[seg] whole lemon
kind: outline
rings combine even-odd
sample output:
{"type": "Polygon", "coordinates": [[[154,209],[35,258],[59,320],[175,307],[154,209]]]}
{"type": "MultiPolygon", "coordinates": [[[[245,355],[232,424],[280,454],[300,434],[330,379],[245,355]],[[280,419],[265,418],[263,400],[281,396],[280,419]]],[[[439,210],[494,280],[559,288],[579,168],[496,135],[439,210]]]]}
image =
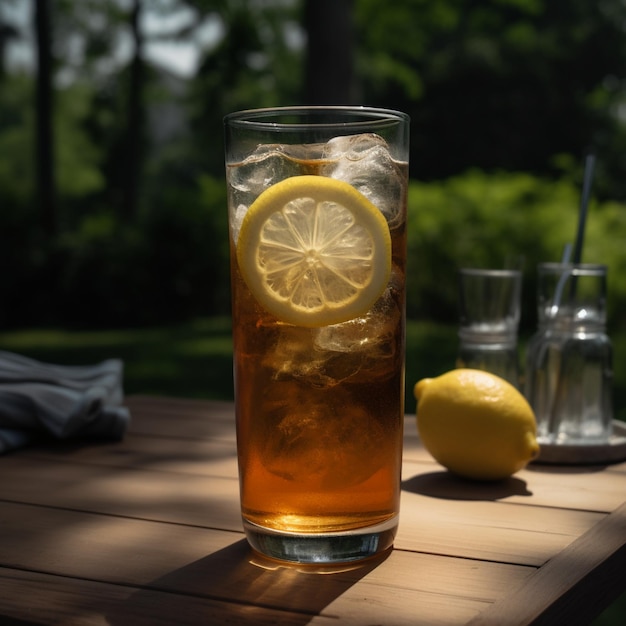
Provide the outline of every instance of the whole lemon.
{"type": "Polygon", "coordinates": [[[539,454],[539,446],[536,439],[536,420],[532,409],[522,394],[510,383],[488,372],[470,369],[455,369],[435,378],[424,378],[414,386],[414,393],[417,400],[417,424],[420,437],[425,447],[437,461],[452,472],[469,478],[483,480],[496,480],[508,477],[524,467],[539,454]]]}

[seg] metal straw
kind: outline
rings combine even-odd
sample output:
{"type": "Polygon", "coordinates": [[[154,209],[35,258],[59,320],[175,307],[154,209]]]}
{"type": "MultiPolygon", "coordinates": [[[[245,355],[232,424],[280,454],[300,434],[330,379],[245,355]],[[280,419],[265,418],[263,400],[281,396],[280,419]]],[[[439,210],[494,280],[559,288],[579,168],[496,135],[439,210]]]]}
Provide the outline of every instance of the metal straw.
{"type": "MultiPolygon", "coordinates": [[[[583,187],[580,203],[578,225],[572,260],[574,267],[581,262],[583,244],[588,206],[595,165],[595,157],[592,153],[586,156],[583,187]]],[[[548,435],[555,436],[559,428],[561,416],[556,414],[556,407],[558,398],[562,393],[563,378],[560,363],[558,364],[557,383],[552,396],[548,427],[548,435]]],[[[556,288],[553,304],[550,310],[551,315],[556,316],[561,303],[562,294],[565,283],[571,273],[564,268],[568,261],[565,261],[562,274],[556,288]]],[[[570,288],[570,297],[573,302],[576,290],[576,276],[571,275],[570,288]]],[[[563,254],[564,260],[569,256],[571,247],[567,243],[563,254]]]]}
{"type": "MultiPolygon", "coordinates": [[[[582,251],[588,208],[595,166],[595,156],[592,154],[588,154],[585,160],[584,178],[580,204],[577,230],[572,259],[573,266],[581,263],[582,251]]],[[[550,314],[556,317],[561,301],[564,287],[569,277],[569,272],[563,271],[556,288],[553,303],[550,309],[550,314]]],[[[571,246],[569,243],[565,245],[561,262],[564,267],[570,262],[571,246]]],[[[576,277],[572,276],[570,291],[572,298],[575,294],[576,284],[576,277]]]]}
{"type": "MultiPolygon", "coordinates": [[[[550,308],[550,316],[555,318],[558,312],[561,301],[563,290],[570,273],[564,270],[561,274],[555,292],[552,304],[550,308]]],[[[566,266],[570,261],[572,246],[569,242],[565,244],[561,260],[561,265],[566,266]]]]}
{"type": "Polygon", "coordinates": [[[588,154],[585,161],[584,181],[579,212],[578,228],[574,248],[573,263],[578,265],[581,261],[583,241],[589,200],[595,165],[595,156],[592,154],[588,154]]]}

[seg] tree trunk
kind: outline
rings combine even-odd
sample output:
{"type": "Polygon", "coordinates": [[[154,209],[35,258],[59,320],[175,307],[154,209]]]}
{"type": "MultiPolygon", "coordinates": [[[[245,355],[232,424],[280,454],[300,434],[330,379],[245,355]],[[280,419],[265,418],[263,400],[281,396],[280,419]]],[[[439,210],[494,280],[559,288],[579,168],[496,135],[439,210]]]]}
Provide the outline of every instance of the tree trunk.
{"type": "Polygon", "coordinates": [[[57,232],[58,227],[56,209],[55,169],[54,162],[53,111],[52,64],[51,39],[50,0],[35,0],[35,12],[34,16],[37,45],[36,112],[36,172],[37,177],[36,192],[41,213],[42,227],[45,234],[49,237],[53,237],[57,232]]]}
{"type": "Polygon", "coordinates": [[[0,80],[6,75],[6,53],[7,45],[11,39],[18,39],[18,32],[11,25],[0,21],[0,80]]]}
{"type": "Polygon", "coordinates": [[[143,50],[143,39],[140,27],[140,18],[142,7],[142,0],[134,0],[131,12],[131,28],[134,44],[134,53],[130,68],[129,89],[125,157],[123,203],[123,211],[126,219],[131,220],[136,216],[138,208],[139,192],[143,153],[142,147],[143,135],[143,93],[144,73],[143,50]]]}
{"type": "Polygon", "coordinates": [[[353,104],[355,100],[355,92],[353,62],[354,36],[352,14],[352,0],[305,0],[304,24],[308,37],[305,92],[306,104],[316,105],[329,104],[353,104]]]}

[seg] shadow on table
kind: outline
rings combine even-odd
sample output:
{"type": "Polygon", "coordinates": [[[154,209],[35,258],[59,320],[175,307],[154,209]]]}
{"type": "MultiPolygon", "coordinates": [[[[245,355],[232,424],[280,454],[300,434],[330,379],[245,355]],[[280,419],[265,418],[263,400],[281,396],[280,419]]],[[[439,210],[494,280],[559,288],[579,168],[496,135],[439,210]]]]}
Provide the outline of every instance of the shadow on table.
{"type": "Polygon", "coordinates": [[[609,468],[610,464],[566,464],[546,463],[538,461],[534,461],[525,468],[528,471],[540,473],[561,474],[587,474],[591,473],[602,472],[609,468]]]}
{"type": "Polygon", "coordinates": [[[516,477],[511,477],[505,480],[484,482],[465,479],[446,471],[438,471],[417,475],[402,482],[402,490],[409,492],[437,498],[457,500],[494,501],[513,496],[531,496],[532,492],[528,490],[526,482],[516,477]]]}
{"type": "Polygon", "coordinates": [[[243,539],[225,548],[152,581],[130,596],[107,615],[108,623],[114,626],[126,626],[130,624],[170,623],[178,626],[198,624],[204,626],[215,624],[255,625],[265,623],[299,626],[307,624],[343,593],[386,559],[389,552],[360,566],[347,567],[340,571],[309,569],[297,566],[287,566],[256,556],[243,539]]]}

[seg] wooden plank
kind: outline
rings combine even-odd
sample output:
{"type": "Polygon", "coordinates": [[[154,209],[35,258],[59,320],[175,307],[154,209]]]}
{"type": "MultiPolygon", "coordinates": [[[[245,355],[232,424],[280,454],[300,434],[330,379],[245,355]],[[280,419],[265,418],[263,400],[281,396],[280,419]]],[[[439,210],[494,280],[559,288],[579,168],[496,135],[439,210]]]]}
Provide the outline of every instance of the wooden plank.
{"type": "Polygon", "coordinates": [[[204,413],[208,410],[212,413],[223,413],[225,417],[230,415],[234,416],[234,403],[229,401],[199,399],[168,396],[133,394],[125,398],[125,404],[132,408],[142,409],[159,412],[200,413],[204,413]]]}
{"type": "Polygon", "coordinates": [[[523,583],[516,592],[496,603],[481,615],[470,622],[471,626],[490,626],[496,624],[508,624],[542,626],[551,626],[555,624],[586,625],[626,588],[624,573],[626,569],[626,503],[606,517],[523,583]],[[587,581],[593,574],[593,584],[587,581]]]}
{"type": "MultiPolygon", "coordinates": [[[[405,492],[421,494],[432,498],[459,500],[489,500],[525,504],[531,501],[533,505],[580,509],[601,512],[610,512],[624,501],[626,475],[618,472],[595,468],[548,468],[544,470],[532,468],[520,472],[509,480],[492,483],[463,480],[455,477],[433,462],[417,463],[405,460],[403,464],[403,488],[405,492]]],[[[116,467],[130,467],[211,476],[237,478],[236,443],[224,437],[217,439],[164,437],[154,437],[130,433],[122,443],[59,443],[31,448],[13,456],[116,467]]]]}
{"type": "MultiPolygon", "coordinates": [[[[35,623],[42,626],[142,626],[194,626],[203,625],[254,624],[260,626],[274,626],[279,623],[286,626],[302,626],[310,621],[311,615],[282,609],[220,601],[187,594],[175,594],[148,589],[141,590],[131,587],[88,580],[70,579],[60,576],[0,568],[0,623],[6,626],[24,626],[35,623]],[[37,589],[26,600],[24,591],[28,589],[37,589]]],[[[328,624],[331,620],[326,618],[321,623],[328,624]]]]}
{"type": "Polygon", "coordinates": [[[65,442],[37,446],[21,452],[17,456],[41,462],[70,463],[89,465],[107,466],[113,468],[132,468],[156,471],[164,471],[187,474],[226,477],[234,479],[238,478],[236,443],[218,439],[185,439],[170,437],[152,437],[139,434],[129,433],[121,443],[105,443],[65,442]]]}
{"type": "Polygon", "coordinates": [[[565,467],[540,470],[533,467],[520,471],[508,480],[496,482],[485,482],[465,480],[454,476],[440,466],[430,466],[405,460],[403,464],[403,491],[432,497],[459,500],[496,500],[519,504],[527,504],[557,508],[568,508],[608,513],[612,511],[623,503],[626,492],[626,475],[603,468],[579,468],[565,467]]]}
{"type": "Polygon", "coordinates": [[[398,534],[395,545],[404,549],[462,556],[500,562],[540,566],[592,527],[603,518],[605,514],[538,507],[525,507],[497,502],[425,499],[404,493],[402,501],[401,516],[398,534]]]}
{"type": "MultiPolygon", "coordinates": [[[[3,472],[12,474],[12,480],[0,483],[0,500],[92,512],[202,527],[207,526],[237,532],[241,531],[237,479],[201,474],[178,474],[155,464],[147,470],[119,468],[115,471],[104,465],[80,466],[60,460],[52,463],[16,455],[0,462],[3,472]]],[[[494,501],[455,500],[403,493],[399,531],[395,544],[400,549],[539,566],[598,521],[603,514],[575,511],[526,507],[494,501]]]]}
{"type": "Polygon", "coordinates": [[[207,475],[179,474],[161,469],[156,465],[145,470],[120,468],[114,471],[105,465],[80,465],[59,461],[54,463],[15,455],[0,461],[2,472],[12,476],[12,480],[0,482],[0,500],[79,510],[181,524],[208,526],[241,533],[238,483],[236,479],[207,475]]]}
{"type": "MultiPolygon", "coordinates": [[[[486,607],[488,603],[418,592],[413,594],[411,605],[398,601],[379,606],[355,593],[347,592],[325,607],[320,601],[318,613],[290,611],[279,607],[221,601],[185,593],[165,592],[148,588],[142,589],[118,585],[0,568],[0,623],[7,626],[59,626],[160,626],[205,626],[209,625],[260,626],[303,626],[307,625],[328,626],[339,623],[348,626],[360,626],[378,617],[377,623],[398,626],[431,626],[442,625],[457,626],[486,607]],[[23,595],[26,589],[37,589],[27,600],[23,595]]],[[[392,589],[386,589],[387,595],[399,600],[392,589]]],[[[321,581],[318,577],[307,586],[314,587],[321,581]]],[[[273,574],[265,574],[268,586],[273,574]]]]}
{"type": "MultiPolygon", "coordinates": [[[[196,598],[204,598],[254,607],[281,609],[306,615],[307,622],[316,614],[346,623],[361,623],[365,614],[372,623],[414,624],[461,623],[476,615],[486,606],[522,583],[534,569],[525,567],[394,551],[385,559],[329,576],[313,575],[302,569],[280,566],[254,558],[240,535],[185,526],[20,505],[1,504],[0,524],[3,540],[0,544],[0,565],[6,568],[36,572],[40,574],[112,584],[136,589],[128,599],[129,605],[147,603],[146,595],[156,591],[196,598]],[[344,615],[352,618],[343,622],[344,615]]],[[[0,608],[18,600],[6,585],[0,587],[0,608]]],[[[92,597],[82,608],[99,614],[103,607],[92,597]]],[[[31,597],[22,594],[23,607],[30,606],[31,597]]],[[[76,590],[73,582],[65,586],[76,590]]]]}
{"type": "Polygon", "coordinates": [[[130,409],[131,417],[129,432],[148,434],[152,436],[160,436],[177,437],[185,439],[208,438],[235,441],[235,426],[234,405],[228,402],[188,400],[180,399],[132,396],[127,398],[125,404],[130,409]]]}

